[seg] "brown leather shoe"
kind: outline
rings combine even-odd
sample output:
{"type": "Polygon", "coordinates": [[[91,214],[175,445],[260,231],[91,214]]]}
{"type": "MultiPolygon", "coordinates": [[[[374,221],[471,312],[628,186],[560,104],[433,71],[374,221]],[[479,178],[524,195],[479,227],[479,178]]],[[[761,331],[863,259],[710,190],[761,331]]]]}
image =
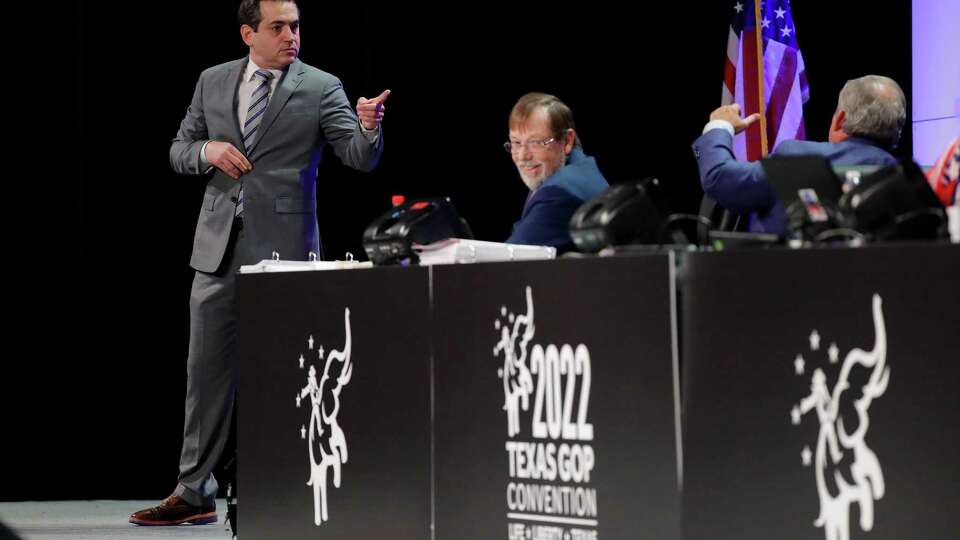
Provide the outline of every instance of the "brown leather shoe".
{"type": "Polygon", "coordinates": [[[200,525],[214,523],[218,520],[215,502],[205,506],[194,506],[173,493],[161,502],[158,506],[138,511],[130,516],[129,522],[139,525],[150,526],[162,526],[179,525],[185,523],[200,525]]]}

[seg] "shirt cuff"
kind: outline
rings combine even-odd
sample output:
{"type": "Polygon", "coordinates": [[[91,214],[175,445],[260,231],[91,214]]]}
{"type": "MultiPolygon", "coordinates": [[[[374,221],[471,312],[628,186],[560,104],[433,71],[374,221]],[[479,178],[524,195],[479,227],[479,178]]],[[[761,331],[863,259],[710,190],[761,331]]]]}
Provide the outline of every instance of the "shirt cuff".
{"type": "Polygon", "coordinates": [[[718,120],[713,120],[707,123],[704,128],[702,133],[704,134],[711,130],[716,129],[723,129],[727,131],[731,136],[731,137],[735,136],[735,131],[733,125],[729,122],[725,120],[717,119],[718,120]]]}
{"type": "Polygon", "coordinates": [[[211,164],[207,159],[205,155],[205,148],[210,142],[208,139],[201,147],[199,157],[199,164],[198,169],[204,173],[208,173],[213,168],[211,164]]]}
{"type": "Polygon", "coordinates": [[[380,126],[372,130],[367,130],[363,125],[361,121],[359,124],[362,133],[368,141],[368,142],[372,144],[376,143],[379,138],[380,126]]]}

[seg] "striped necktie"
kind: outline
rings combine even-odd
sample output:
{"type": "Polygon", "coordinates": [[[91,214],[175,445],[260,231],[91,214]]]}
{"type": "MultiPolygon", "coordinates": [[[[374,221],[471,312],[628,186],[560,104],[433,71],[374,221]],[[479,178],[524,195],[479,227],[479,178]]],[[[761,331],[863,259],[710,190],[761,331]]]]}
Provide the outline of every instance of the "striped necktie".
{"type": "MultiPolygon", "coordinates": [[[[270,84],[273,74],[265,70],[256,70],[255,75],[259,82],[251,94],[247,115],[243,128],[243,144],[248,157],[257,136],[257,132],[268,104],[270,89],[270,84]]],[[[235,212],[235,217],[243,214],[243,189],[241,185],[235,212]]]]}

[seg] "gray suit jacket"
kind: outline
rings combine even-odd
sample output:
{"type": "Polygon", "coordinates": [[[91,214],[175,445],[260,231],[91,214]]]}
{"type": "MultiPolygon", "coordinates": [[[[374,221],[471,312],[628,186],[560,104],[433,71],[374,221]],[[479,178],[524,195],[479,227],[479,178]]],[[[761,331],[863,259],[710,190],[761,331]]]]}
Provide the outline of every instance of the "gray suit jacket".
{"type": "MultiPolygon", "coordinates": [[[[358,120],[337,77],[296,60],[289,66],[270,99],[253,146],[247,157],[254,169],[241,178],[244,191],[244,234],[259,259],[269,258],[274,251],[286,260],[305,260],[309,252],[320,253],[316,209],[317,170],[325,143],[329,142],[342,163],[359,170],[370,171],[377,165],[382,151],[382,136],[372,145],[361,132],[358,120]]],[[[201,175],[200,149],[207,140],[229,142],[243,153],[242,135],[237,116],[238,87],[248,59],[244,58],[207,69],[200,75],[191,104],[170,149],[170,162],[175,171],[182,174],[201,175]]],[[[215,272],[223,260],[231,232],[237,197],[242,183],[214,168],[214,173],[208,181],[196,229],[190,265],[200,272],[215,272]]]]}

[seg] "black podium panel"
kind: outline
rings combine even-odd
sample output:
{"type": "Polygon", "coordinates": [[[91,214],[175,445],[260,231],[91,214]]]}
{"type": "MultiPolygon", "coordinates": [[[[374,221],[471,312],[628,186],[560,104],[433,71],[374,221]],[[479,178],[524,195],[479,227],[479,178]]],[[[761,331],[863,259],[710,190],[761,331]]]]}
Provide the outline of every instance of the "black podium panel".
{"type": "Polygon", "coordinates": [[[425,540],[430,534],[430,404],[429,283],[427,269],[372,269],[364,270],[254,274],[239,277],[241,356],[238,393],[239,499],[240,524],[243,538],[387,538],[425,540]]]}
{"type": "Polygon", "coordinates": [[[684,438],[684,539],[747,539],[956,539],[960,509],[960,397],[960,360],[957,317],[960,309],[960,246],[917,245],[846,249],[699,254],[688,257],[682,295],[684,438]]]}
{"type": "Polygon", "coordinates": [[[671,539],[679,536],[678,451],[671,321],[671,259],[666,254],[646,257],[435,267],[433,271],[436,475],[436,539],[441,540],[493,540],[671,539]]]}

